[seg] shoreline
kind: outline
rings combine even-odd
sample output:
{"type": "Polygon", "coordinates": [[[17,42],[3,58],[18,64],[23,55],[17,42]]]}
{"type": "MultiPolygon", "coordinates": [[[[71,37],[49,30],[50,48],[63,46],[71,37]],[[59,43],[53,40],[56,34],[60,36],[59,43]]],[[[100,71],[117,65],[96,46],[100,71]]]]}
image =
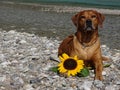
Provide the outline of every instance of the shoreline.
{"type": "Polygon", "coordinates": [[[90,9],[94,10],[98,10],[96,11],[100,12],[104,14],[113,15],[120,15],[120,10],[118,9],[107,9],[97,8],[93,8],[89,7],[91,8],[78,6],[65,5],[67,6],[63,5],[47,4],[49,5],[41,3],[38,4],[36,3],[26,3],[18,2],[20,3],[16,2],[12,2],[6,1],[8,2],[4,1],[1,1],[0,3],[1,5],[5,5],[12,6],[13,5],[17,7],[21,7],[22,5],[22,8],[25,8],[38,9],[42,11],[47,11],[58,12],[69,13],[73,13],[78,12],[82,10],[87,10],[85,9],[92,10],[90,9]]]}
{"type": "MultiPolygon", "coordinates": [[[[43,5],[39,4],[31,5],[20,5],[19,3],[17,4],[1,4],[0,2],[0,27],[1,31],[4,30],[8,31],[13,30],[19,31],[20,32],[24,32],[33,33],[40,36],[44,36],[56,38],[63,39],[67,36],[74,33],[76,29],[71,21],[71,18],[79,8],[73,8],[68,6],[64,6],[48,5],[43,5]],[[60,34],[61,33],[63,34],[60,34]]],[[[120,20],[120,16],[118,15],[112,15],[108,14],[110,15],[105,15],[106,18],[104,24],[103,23],[103,28],[98,28],[101,30],[99,30],[101,38],[101,43],[106,45],[113,49],[120,49],[119,41],[120,39],[119,35],[120,29],[119,31],[120,26],[119,24],[120,20]],[[112,44],[111,42],[112,40],[112,44]]],[[[83,10],[82,8],[81,10],[83,10]]]]}

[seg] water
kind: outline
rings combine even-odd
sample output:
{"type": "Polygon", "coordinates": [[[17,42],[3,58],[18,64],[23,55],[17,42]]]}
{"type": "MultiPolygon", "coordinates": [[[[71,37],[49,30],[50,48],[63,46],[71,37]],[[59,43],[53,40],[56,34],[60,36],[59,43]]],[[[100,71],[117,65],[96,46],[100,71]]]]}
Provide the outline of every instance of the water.
{"type": "Polygon", "coordinates": [[[120,9],[120,0],[0,0],[3,1],[9,1],[18,2],[22,2],[37,3],[47,3],[48,5],[48,3],[63,4],[67,5],[69,5],[67,4],[72,5],[86,6],[93,7],[105,8],[120,9]]]}
{"type": "MultiPolygon", "coordinates": [[[[7,31],[12,30],[16,30],[16,31],[32,33],[36,34],[40,36],[45,36],[54,38],[58,38],[62,40],[63,39],[69,35],[74,33],[76,29],[71,20],[71,17],[76,13],[68,13],[70,12],[62,13],[61,11],[61,13],[49,11],[40,11],[43,10],[43,7],[31,7],[33,6],[26,7],[26,3],[25,5],[18,5],[15,3],[10,5],[6,4],[4,4],[0,3],[0,30],[5,30],[7,31]]],[[[120,49],[120,26],[119,24],[120,20],[120,16],[118,15],[105,15],[106,19],[104,23],[104,27],[100,30],[99,29],[101,39],[101,43],[106,45],[112,49],[120,49]]],[[[7,0],[9,1],[17,1],[15,0],[7,0]]],[[[21,1],[22,3],[22,0],[21,1]]],[[[64,7],[63,8],[64,10],[64,7]]]]}
{"type": "MultiPolygon", "coordinates": [[[[25,32],[32,33],[36,34],[40,36],[46,36],[52,38],[58,38],[62,40],[69,35],[75,33],[76,29],[71,20],[71,17],[76,13],[68,13],[70,12],[64,13],[53,12],[49,11],[50,12],[45,11],[41,11],[41,9],[39,9],[43,7],[29,8],[28,8],[21,6],[16,6],[10,5],[12,6],[2,5],[1,3],[0,8],[0,29],[3,30],[9,31],[10,30],[15,30],[21,32],[25,32]]],[[[104,23],[104,27],[99,30],[101,39],[101,43],[106,45],[112,49],[120,49],[120,23],[119,25],[120,20],[120,16],[114,15],[105,15],[106,19],[104,23]]]]}

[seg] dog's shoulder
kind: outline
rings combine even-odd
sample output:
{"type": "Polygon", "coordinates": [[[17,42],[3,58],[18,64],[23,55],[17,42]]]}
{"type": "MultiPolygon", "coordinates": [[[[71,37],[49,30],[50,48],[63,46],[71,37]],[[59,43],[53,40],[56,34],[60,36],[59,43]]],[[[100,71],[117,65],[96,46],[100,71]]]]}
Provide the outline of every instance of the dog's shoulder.
{"type": "Polygon", "coordinates": [[[62,55],[60,54],[65,53],[69,55],[70,54],[72,49],[73,49],[73,43],[74,35],[69,35],[68,37],[63,40],[59,47],[58,51],[58,55],[62,55]]]}
{"type": "Polygon", "coordinates": [[[74,35],[70,35],[64,39],[62,43],[65,44],[63,43],[68,44],[69,44],[73,42],[74,35]]]}

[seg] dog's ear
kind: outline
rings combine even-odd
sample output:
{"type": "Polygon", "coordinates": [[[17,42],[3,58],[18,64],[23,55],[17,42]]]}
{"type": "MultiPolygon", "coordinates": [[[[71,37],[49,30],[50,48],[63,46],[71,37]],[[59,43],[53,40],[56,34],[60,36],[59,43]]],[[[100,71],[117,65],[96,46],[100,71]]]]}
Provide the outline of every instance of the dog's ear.
{"type": "Polygon", "coordinates": [[[78,24],[78,14],[75,15],[71,17],[73,18],[71,18],[73,23],[77,28],[78,24]]]}
{"type": "Polygon", "coordinates": [[[104,15],[100,13],[97,13],[98,17],[98,19],[100,27],[102,27],[103,22],[105,19],[104,15]]]}

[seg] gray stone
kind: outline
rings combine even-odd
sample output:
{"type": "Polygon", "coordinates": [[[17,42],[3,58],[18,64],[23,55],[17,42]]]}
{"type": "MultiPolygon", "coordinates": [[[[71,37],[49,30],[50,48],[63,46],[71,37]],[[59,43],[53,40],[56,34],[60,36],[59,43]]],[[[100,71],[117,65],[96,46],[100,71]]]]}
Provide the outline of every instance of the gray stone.
{"type": "MultiPolygon", "coordinates": [[[[0,46],[0,89],[3,90],[10,90],[8,89],[15,90],[101,90],[119,90],[120,84],[120,79],[119,81],[120,75],[120,71],[119,67],[120,63],[120,54],[119,50],[111,50],[108,46],[104,45],[101,46],[103,54],[104,54],[111,57],[112,61],[107,63],[108,64],[112,64],[110,67],[104,68],[103,74],[104,76],[104,81],[100,81],[96,80],[94,82],[94,70],[90,70],[90,76],[86,77],[76,77],[78,76],[72,77],[65,77],[64,75],[60,75],[54,72],[48,70],[50,68],[58,65],[59,61],[59,59],[57,55],[58,48],[61,41],[59,41],[56,39],[49,38],[45,37],[40,37],[33,34],[23,33],[18,32],[11,30],[13,31],[6,32],[8,31],[0,31],[0,41],[1,39],[0,46]]],[[[107,64],[104,61],[103,64],[107,64]]]]}

